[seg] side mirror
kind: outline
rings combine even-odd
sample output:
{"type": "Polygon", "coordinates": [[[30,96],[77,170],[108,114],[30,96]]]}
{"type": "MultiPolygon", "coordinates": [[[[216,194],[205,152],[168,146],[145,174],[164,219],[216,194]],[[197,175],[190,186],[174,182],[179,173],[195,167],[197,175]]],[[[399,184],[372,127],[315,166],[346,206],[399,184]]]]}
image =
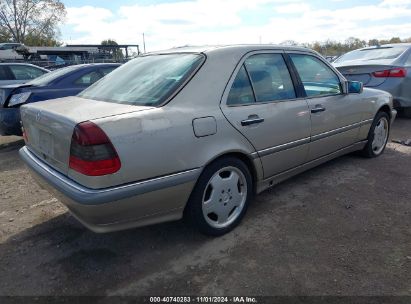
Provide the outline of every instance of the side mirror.
{"type": "Polygon", "coordinates": [[[348,81],[347,84],[347,90],[348,94],[353,93],[359,94],[363,92],[363,83],[358,81],[348,81]]]}

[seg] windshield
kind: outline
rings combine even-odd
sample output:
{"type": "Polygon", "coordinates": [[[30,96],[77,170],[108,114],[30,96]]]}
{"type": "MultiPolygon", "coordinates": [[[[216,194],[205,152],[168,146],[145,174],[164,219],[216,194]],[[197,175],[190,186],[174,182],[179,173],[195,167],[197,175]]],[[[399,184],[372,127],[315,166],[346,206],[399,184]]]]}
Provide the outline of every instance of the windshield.
{"type": "Polygon", "coordinates": [[[85,98],[116,103],[150,106],[156,106],[162,103],[176,91],[181,85],[204,60],[204,56],[197,54],[168,54],[164,55],[153,55],[138,57],[125,64],[108,75],[98,82],[82,92],[79,96],[85,98]]]}
{"type": "Polygon", "coordinates": [[[352,61],[359,60],[363,61],[374,60],[393,60],[399,57],[402,53],[409,48],[404,46],[405,47],[380,47],[368,49],[361,49],[346,53],[335,61],[337,63],[348,61],[352,61]]]}
{"type": "Polygon", "coordinates": [[[47,85],[56,79],[79,68],[80,67],[82,67],[78,65],[76,66],[71,66],[63,68],[44,74],[41,76],[36,78],[31,81],[26,83],[28,85],[39,86],[43,86],[47,85]]]}

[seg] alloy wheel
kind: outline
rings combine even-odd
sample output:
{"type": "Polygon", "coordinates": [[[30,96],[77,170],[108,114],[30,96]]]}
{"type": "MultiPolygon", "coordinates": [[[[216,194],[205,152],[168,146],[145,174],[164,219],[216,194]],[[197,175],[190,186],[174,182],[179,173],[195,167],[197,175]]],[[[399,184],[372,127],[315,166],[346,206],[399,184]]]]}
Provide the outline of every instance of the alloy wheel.
{"type": "Polygon", "coordinates": [[[238,168],[232,167],[224,167],[217,171],[210,179],[204,191],[202,201],[202,209],[204,217],[208,224],[213,227],[219,229],[227,227],[239,217],[245,205],[247,198],[247,181],[243,173],[238,168]]]}

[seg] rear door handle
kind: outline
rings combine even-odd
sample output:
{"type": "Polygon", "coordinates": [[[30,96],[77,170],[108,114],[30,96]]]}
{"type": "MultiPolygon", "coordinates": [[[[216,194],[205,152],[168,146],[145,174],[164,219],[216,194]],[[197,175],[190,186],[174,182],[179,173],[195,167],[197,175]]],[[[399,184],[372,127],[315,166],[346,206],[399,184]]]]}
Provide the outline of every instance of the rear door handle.
{"type": "Polygon", "coordinates": [[[264,119],[259,117],[256,115],[250,115],[247,120],[242,120],[241,123],[242,126],[246,126],[254,124],[258,124],[264,122],[264,119]]]}
{"type": "Polygon", "coordinates": [[[311,109],[311,113],[316,113],[323,112],[327,109],[323,106],[321,105],[316,105],[315,108],[311,109]]]}

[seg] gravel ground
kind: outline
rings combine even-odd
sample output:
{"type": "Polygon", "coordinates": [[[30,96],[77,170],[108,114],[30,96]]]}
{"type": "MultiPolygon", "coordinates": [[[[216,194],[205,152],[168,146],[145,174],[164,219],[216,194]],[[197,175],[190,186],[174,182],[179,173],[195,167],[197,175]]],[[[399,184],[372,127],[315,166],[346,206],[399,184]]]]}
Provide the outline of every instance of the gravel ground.
{"type": "MultiPolygon", "coordinates": [[[[250,295],[411,295],[411,148],[390,142],[384,155],[376,159],[366,159],[353,155],[342,157],[291,179],[256,197],[241,225],[231,233],[219,238],[205,237],[187,227],[181,221],[109,234],[95,234],[82,227],[59,202],[35,184],[18,157],[18,148],[24,145],[20,139],[0,138],[0,295],[250,295]]],[[[411,139],[411,120],[398,119],[393,128],[391,139],[411,139]]]]}

